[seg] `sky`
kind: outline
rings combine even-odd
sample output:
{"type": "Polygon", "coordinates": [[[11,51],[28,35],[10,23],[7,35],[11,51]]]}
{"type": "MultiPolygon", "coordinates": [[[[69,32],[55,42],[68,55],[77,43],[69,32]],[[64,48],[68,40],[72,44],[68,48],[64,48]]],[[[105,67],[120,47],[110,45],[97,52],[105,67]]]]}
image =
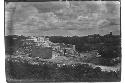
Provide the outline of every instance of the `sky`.
{"type": "Polygon", "coordinates": [[[112,32],[115,35],[119,35],[120,33],[120,2],[116,1],[72,1],[68,2],[64,1],[63,2],[57,1],[53,1],[49,2],[11,2],[5,5],[5,35],[16,35],[35,36],[80,36],[84,36],[93,34],[97,34],[104,35],[110,33],[108,32],[112,32]]]}

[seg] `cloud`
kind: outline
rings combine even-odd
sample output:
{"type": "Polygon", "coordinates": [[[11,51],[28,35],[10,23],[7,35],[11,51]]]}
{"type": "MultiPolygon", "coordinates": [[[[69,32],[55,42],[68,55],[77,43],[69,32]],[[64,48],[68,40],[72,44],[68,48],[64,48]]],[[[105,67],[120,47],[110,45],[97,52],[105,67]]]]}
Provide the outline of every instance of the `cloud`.
{"type": "MultiPolygon", "coordinates": [[[[10,28],[10,30],[18,31],[22,31],[31,33],[32,32],[37,33],[37,31],[55,31],[53,30],[63,31],[76,32],[77,34],[80,33],[83,35],[82,31],[83,32],[87,34],[92,33],[97,33],[98,29],[102,30],[105,29],[107,30],[109,26],[119,25],[120,23],[119,4],[117,4],[113,2],[105,2],[107,1],[101,2],[101,3],[97,1],[98,2],[92,1],[91,3],[88,1],[84,1],[84,3],[79,1],[79,2],[74,1],[72,2],[71,3],[69,8],[65,2],[58,3],[60,2],[40,2],[42,3],[35,2],[31,2],[23,3],[25,2],[18,3],[12,2],[16,4],[17,5],[12,6],[8,6],[6,10],[9,12],[9,13],[13,11],[11,10],[15,8],[15,11],[12,16],[10,14],[9,16],[11,17],[6,19],[11,19],[10,22],[6,22],[9,24],[13,26],[13,27],[10,28]]],[[[112,30],[114,29],[112,28],[111,28],[112,30]]],[[[121,27],[116,27],[119,28],[121,27]]]]}
{"type": "MultiPolygon", "coordinates": [[[[109,26],[115,26],[116,24],[116,26],[119,25],[120,25],[120,18],[116,18],[110,19],[107,18],[107,19],[100,20],[98,23],[99,29],[105,28],[109,28],[109,26]]],[[[120,28],[119,26],[118,28],[120,28]]]]}

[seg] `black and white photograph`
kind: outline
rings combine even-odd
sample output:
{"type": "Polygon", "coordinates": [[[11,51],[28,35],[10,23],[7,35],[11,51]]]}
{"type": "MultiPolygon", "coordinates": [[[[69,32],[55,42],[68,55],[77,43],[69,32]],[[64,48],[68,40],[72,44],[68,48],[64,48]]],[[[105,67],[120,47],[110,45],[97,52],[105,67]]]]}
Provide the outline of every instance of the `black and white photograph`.
{"type": "Polygon", "coordinates": [[[121,82],[121,61],[122,57],[121,48],[121,4],[120,0],[5,0],[4,3],[4,30],[5,52],[5,67],[6,79],[7,83],[45,83],[45,82],[49,83],[54,82],[52,83],[59,82],[95,82],[121,82]]]}

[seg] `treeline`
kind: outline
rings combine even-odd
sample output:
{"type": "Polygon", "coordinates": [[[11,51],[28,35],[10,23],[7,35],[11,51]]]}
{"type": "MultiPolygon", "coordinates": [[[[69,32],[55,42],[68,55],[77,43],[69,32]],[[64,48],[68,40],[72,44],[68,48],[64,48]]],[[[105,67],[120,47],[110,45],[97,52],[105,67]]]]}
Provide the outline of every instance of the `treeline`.
{"type": "MultiPolygon", "coordinates": [[[[118,35],[106,34],[108,35],[100,36],[99,34],[95,34],[93,35],[86,36],[80,37],[76,36],[70,37],[66,36],[68,37],[58,36],[47,36],[45,37],[49,38],[50,41],[54,43],[62,43],[76,45],[76,51],[80,52],[78,53],[85,52],[95,50],[99,51],[98,52],[102,57],[109,58],[121,57],[121,37],[118,35]]],[[[13,53],[16,49],[20,47],[20,45],[24,42],[20,40],[24,39],[29,38],[24,36],[11,35],[9,36],[5,36],[5,45],[6,53],[10,54],[14,54],[13,53]]]]}
{"type": "Polygon", "coordinates": [[[14,54],[12,53],[14,52],[22,45],[23,41],[20,40],[28,38],[24,36],[10,35],[9,36],[5,36],[4,41],[5,39],[5,53],[10,55],[14,54]]]}
{"type": "Polygon", "coordinates": [[[44,64],[34,65],[30,64],[27,62],[24,63],[20,62],[13,62],[13,60],[8,60],[10,61],[6,61],[6,74],[7,78],[16,79],[22,79],[20,80],[30,79],[38,81],[52,81],[50,82],[55,81],[53,82],[58,81],[56,82],[60,81],[71,82],[71,81],[78,82],[92,82],[90,81],[95,82],[113,82],[120,81],[121,79],[121,75],[120,71],[115,71],[117,72],[111,71],[109,72],[105,71],[101,71],[101,68],[100,67],[96,67],[95,69],[90,66],[86,64],[76,64],[75,66],[69,65],[67,65],[59,67],[58,66],[57,64],[44,64]]]}
{"type": "Polygon", "coordinates": [[[121,56],[121,41],[120,36],[116,35],[111,35],[110,34],[103,36],[97,35],[93,35],[81,37],[76,36],[72,37],[55,36],[53,36],[49,37],[50,41],[54,42],[55,43],[62,43],[76,45],[76,50],[79,52],[84,52],[88,51],[97,50],[102,57],[109,58],[114,58],[120,56],[121,56]]]}

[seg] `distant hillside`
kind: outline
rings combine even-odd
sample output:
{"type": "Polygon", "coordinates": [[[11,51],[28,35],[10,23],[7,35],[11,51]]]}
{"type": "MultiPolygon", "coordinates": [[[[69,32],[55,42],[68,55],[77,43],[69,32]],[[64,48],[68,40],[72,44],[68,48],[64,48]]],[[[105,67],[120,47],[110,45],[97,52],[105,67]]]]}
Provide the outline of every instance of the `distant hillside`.
{"type": "MultiPolygon", "coordinates": [[[[109,34],[102,36],[99,35],[99,34],[96,34],[92,35],[80,37],[76,36],[71,37],[55,36],[45,36],[48,37],[51,42],[56,43],[62,43],[76,45],[76,51],[81,52],[79,53],[83,52],[95,50],[97,50],[102,57],[109,58],[114,58],[120,56],[121,56],[121,37],[118,35],[113,35],[109,34]]],[[[15,50],[16,49],[22,44],[22,41],[20,40],[25,39],[28,37],[22,36],[11,35],[9,36],[5,36],[5,43],[6,53],[10,54],[14,54],[13,53],[15,50]]]]}

